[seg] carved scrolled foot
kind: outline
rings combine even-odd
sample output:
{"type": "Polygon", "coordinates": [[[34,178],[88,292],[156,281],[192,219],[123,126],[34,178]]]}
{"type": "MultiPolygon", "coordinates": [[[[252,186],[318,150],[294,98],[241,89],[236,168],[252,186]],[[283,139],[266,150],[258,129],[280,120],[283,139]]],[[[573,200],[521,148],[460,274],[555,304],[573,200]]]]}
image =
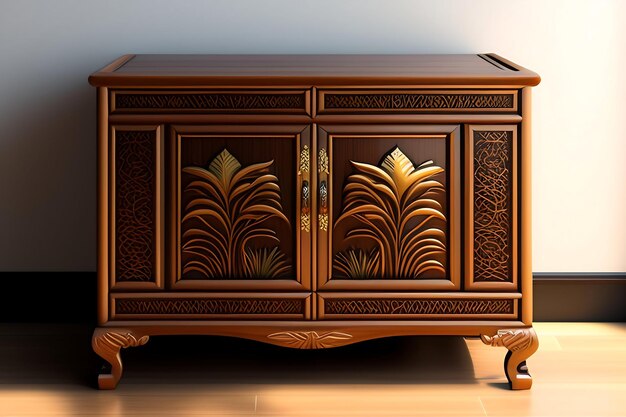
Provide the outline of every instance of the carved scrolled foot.
{"type": "Polygon", "coordinates": [[[139,335],[131,330],[115,328],[96,328],[92,338],[92,347],[94,351],[111,365],[111,372],[108,374],[100,374],[98,377],[98,385],[100,389],[115,389],[122,375],[122,364],[120,354],[121,348],[134,347],[142,345],[148,342],[150,336],[144,335],[139,335]]]}
{"type": "Polygon", "coordinates": [[[511,329],[499,330],[497,334],[492,337],[484,335],[480,336],[483,343],[493,346],[505,346],[508,350],[504,363],[506,375],[512,390],[521,390],[530,389],[532,385],[532,378],[528,371],[526,360],[537,350],[539,345],[537,336],[533,328],[526,328],[524,329],[511,329]]]}

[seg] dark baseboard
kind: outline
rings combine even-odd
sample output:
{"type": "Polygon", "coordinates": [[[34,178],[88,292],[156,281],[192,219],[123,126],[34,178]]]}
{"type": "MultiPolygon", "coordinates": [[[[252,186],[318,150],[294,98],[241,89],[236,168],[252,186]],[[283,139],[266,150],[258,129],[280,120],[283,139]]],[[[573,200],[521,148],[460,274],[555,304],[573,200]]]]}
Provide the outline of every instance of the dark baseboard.
{"type": "Polygon", "coordinates": [[[59,322],[96,324],[97,310],[97,276],[95,272],[0,272],[0,279],[3,284],[0,288],[0,322],[42,322],[46,323],[59,322]]]}
{"type": "MultiPolygon", "coordinates": [[[[96,314],[96,272],[0,272],[0,279],[3,284],[0,290],[0,322],[59,322],[95,324],[96,314]]],[[[534,278],[534,321],[586,321],[621,322],[626,320],[626,273],[535,273],[534,278]]]]}
{"type": "Polygon", "coordinates": [[[609,322],[626,322],[626,273],[534,273],[534,321],[609,322]]]}

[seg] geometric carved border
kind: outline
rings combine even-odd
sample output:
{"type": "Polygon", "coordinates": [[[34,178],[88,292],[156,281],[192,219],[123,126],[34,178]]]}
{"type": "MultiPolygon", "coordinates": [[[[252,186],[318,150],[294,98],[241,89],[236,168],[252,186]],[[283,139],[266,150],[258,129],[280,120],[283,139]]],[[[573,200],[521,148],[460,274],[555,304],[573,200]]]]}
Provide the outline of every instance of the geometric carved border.
{"type": "Polygon", "coordinates": [[[115,318],[129,318],[133,319],[150,318],[175,318],[201,319],[214,318],[227,319],[238,318],[249,319],[273,316],[281,318],[302,319],[307,315],[308,305],[308,299],[301,296],[296,298],[280,297],[265,298],[261,295],[257,297],[240,297],[224,295],[204,297],[200,296],[162,297],[134,297],[130,294],[122,297],[117,297],[113,300],[114,304],[115,318]]]}
{"type": "Polygon", "coordinates": [[[186,92],[174,91],[118,91],[112,92],[111,113],[139,113],[147,111],[164,111],[176,113],[253,113],[257,112],[266,113],[275,113],[308,114],[309,91],[300,90],[268,91],[193,91],[186,92]]]}
{"type": "Polygon", "coordinates": [[[325,306],[324,310],[325,314],[340,315],[384,315],[388,316],[419,315],[480,315],[503,314],[514,314],[515,307],[513,299],[415,299],[372,298],[368,299],[328,299],[324,301],[325,306]]]}
{"type": "Polygon", "coordinates": [[[437,112],[453,111],[462,112],[517,112],[517,91],[496,91],[489,93],[477,91],[414,91],[409,90],[399,91],[334,91],[320,91],[318,113],[347,113],[360,111],[373,112],[437,112]]]}

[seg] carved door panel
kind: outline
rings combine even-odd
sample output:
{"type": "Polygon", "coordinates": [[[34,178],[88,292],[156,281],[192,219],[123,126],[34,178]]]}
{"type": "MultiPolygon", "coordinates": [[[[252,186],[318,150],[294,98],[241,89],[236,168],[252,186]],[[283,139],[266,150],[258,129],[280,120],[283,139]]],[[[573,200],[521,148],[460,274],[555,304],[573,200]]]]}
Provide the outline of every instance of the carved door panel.
{"type": "Polygon", "coordinates": [[[209,126],[173,126],[170,137],[170,188],[172,195],[170,213],[170,267],[172,288],[179,290],[310,290],[310,180],[309,175],[310,127],[299,125],[269,126],[240,125],[213,125],[209,126]]]}
{"type": "Polygon", "coordinates": [[[456,125],[345,125],[341,126],[322,126],[318,129],[317,147],[317,261],[318,290],[388,291],[409,290],[460,290],[460,127],[456,125]]]}

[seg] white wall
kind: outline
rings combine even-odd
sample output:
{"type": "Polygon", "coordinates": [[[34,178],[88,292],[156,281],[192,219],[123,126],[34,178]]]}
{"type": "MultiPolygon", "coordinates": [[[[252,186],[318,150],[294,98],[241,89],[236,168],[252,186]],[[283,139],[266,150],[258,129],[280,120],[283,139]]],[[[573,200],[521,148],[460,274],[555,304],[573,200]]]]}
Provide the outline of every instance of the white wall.
{"type": "Polygon", "coordinates": [[[534,92],[534,201],[534,271],[626,271],[626,109],[626,2],[619,0],[559,1],[443,0],[413,1],[373,0],[259,1],[158,0],[56,1],[0,0],[0,270],[95,270],[95,91],[86,83],[88,74],[124,53],[462,53],[495,52],[538,72],[544,80],[534,92]]]}

